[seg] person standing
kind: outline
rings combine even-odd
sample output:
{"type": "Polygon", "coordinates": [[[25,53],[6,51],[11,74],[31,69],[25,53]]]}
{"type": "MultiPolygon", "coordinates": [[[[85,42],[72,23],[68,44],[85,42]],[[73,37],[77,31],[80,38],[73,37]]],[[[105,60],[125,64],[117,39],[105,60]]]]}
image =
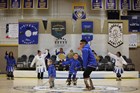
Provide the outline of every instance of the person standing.
{"type": "Polygon", "coordinates": [[[38,52],[38,53],[33,60],[30,66],[31,67],[33,67],[34,64],[36,64],[36,70],[38,74],[38,76],[37,74],[38,79],[43,79],[44,72],[46,71],[45,57],[46,57],[48,53],[47,49],[43,55],[39,49],[38,52]]]}
{"type": "Polygon", "coordinates": [[[11,80],[9,79],[14,80],[14,75],[13,74],[14,68],[16,65],[16,60],[15,59],[12,51],[9,52],[9,55],[6,50],[5,57],[5,58],[7,62],[6,68],[7,74],[7,79],[9,80],[11,80]]]}
{"type": "Polygon", "coordinates": [[[96,60],[93,53],[92,52],[91,48],[90,47],[90,46],[87,41],[82,39],[80,42],[80,47],[78,49],[82,51],[83,66],[84,71],[83,75],[84,81],[86,88],[86,90],[91,90],[95,89],[95,88],[92,81],[90,77],[91,72],[96,70],[97,64],[96,60]]]}
{"type": "Polygon", "coordinates": [[[116,81],[121,81],[121,75],[124,71],[123,66],[123,64],[127,65],[127,63],[123,58],[120,52],[117,52],[116,55],[109,52],[108,54],[111,58],[115,59],[115,64],[114,71],[116,74],[116,78],[117,76],[116,81]]]}
{"type": "Polygon", "coordinates": [[[56,77],[56,70],[54,64],[54,62],[50,59],[48,59],[48,74],[49,80],[50,88],[53,88],[55,86],[54,81],[54,80],[56,77]]]}

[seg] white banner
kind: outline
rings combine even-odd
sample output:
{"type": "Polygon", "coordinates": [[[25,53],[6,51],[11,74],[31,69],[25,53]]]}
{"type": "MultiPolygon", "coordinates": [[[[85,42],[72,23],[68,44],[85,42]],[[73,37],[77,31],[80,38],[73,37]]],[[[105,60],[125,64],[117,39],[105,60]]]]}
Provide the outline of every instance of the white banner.
{"type": "Polygon", "coordinates": [[[129,47],[132,48],[137,48],[137,34],[130,34],[129,41],[129,47]]]}
{"type": "Polygon", "coordinates": [[[18,38],[18,23],[9,23],[9,29],[7,34],[8,36],[8,38],[18,38]]]}
{"type": "Polygon", "coordinates": [[[123,44],[123,32],[122,34],[123,30],[123,23],[117,22],[110,22],[112,23],[108,23],[108,27],[109,37],[108,45],[109,44],[115,48],[116,48],[123,44]]]}

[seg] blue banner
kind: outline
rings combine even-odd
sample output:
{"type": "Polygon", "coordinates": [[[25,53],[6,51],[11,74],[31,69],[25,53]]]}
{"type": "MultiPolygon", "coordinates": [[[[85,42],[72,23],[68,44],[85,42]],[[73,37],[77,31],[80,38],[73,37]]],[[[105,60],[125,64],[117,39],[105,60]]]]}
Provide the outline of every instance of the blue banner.
{"type": "Polygon", "coordinates": [[[39,27],[39,23],[37,22],[27,23],[23,22],[19,22],[19,44],[38,44],[38,39],[39,27]]]}
{"type": "Polygon", "coordinates": [[[131,0],[120,0],[120,9],[129,10],[131,9],[131,0]]]}
{"type": "Polygon", "coordinates": [[[103,4],[102,0],[91,0],[91,6],[93,10],[99,10],[103,7],[102,2],[103,4]]]}
{"type": "Polygon", "coordinates": [[[129,23],[129,32],[140,32],[140,16],[130,16],[128,17],[129,23]]]}
{"type": "Polygon", "coordinates": [[[48,0],[38,0],[37,3],[38,1],[37,6],[37,8],[40,9],[48,9],[48,0]]]}
{"type": "Polygon", "coordinates": [[[140,0],[132,0],[133,2],[133,9],[136,10],[140,10],[140,0]]]}
{"type": "Polygon", "coordinates": [[[91,21],[83,21],[82,24],[82,39],[84,39],[88,41],[92,41],[93,39],[93,22],[91,21]]]}
{"type": "Polygon", "coordinates": [[[21,8],[21,0],[11,0],[10,3],[10,8],[16,9],[21,8]]]}
{"type": "Polygon", "coordinates": [[[106,0],[105,4],[106,2],[106,6],[105,6],[107,10],[116,10],[117,8],[117,0],[106,0]]]}
{"type": "Polygon", "coordinates": [[[7,9],[8,7],[8,0],[0,0],[0,9],[7,9]]]}
{"type": "Polygon", "coordinates": [[[23,0],[23,9],[33,9],[34,7],[33,8],[34,5],[34,1],[36,0],[23,0]]]}

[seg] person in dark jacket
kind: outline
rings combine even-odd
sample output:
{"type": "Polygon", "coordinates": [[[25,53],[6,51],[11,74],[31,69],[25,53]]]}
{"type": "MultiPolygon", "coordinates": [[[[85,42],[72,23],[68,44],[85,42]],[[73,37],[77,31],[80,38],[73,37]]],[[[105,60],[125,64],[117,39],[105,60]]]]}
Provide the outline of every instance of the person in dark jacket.
{"type": "Polygon", "coordinates": [[[6,68],[7,74],[7,79],[9,80],[11,80],[9,79],[14,80],[14,75],[13,74],[14,68],[16,65],[16,61],[13,55],[13,54],[12,50],[10,53],[9,51],[9,55],[6,50],[5,57],[5,58],[7,62],[6,68]]]}
{"type": "Polygon", "coordinates": [[[48,61],[48,74],[49,80],[50,88],[53,88],[55,86],[54,81],[54,80],[56,77],[56,70],[52,60],[50,58],[48,61]]]}
{"type": "Polygon", "coordinates": [[[62,62],[63,67],[65,65],[70,65],[68,78],[66,82],[69,83],[66,85],[71,85],[71,76],[73,75],[72,81],[73,79],[73,85],[77,85],[77,79],[76,78],[77,70],[81,68],[80,62],[78,60],[78,53],[74,53],[73,56],[74,57],[69,60],[64,62],[62,62]]]}
{"type": "Polygon", "coordinates": [[[95,88],[92,81],[90,77],[91,72],[95,70],[96,70],[97,64],[96,60],[93,53],[92,52],[92,51],[87,41],[85,40],[81,40],[80,43],[80,47],[77,49],[80,49],[82,52],[83,66],[84,71],[83,76],[85,85],[87,90],[90,90],[95,89],[95,88]],[[88,82],[89,80],[90,84],[89,86],[88,82]]]}

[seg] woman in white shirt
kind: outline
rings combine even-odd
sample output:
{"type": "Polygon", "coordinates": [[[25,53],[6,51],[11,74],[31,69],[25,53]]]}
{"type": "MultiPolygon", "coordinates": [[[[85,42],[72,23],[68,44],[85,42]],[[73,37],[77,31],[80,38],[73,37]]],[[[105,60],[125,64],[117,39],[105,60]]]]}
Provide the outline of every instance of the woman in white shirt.
{"type": "Polygon", "coordinates": [[[126,65],[127,65],[127,63],[123,58],[120,52],[117,52],[116,55],[109,52],[108,54],[111,58],[115,59],[115,63],[114,72],[116,73],[117,79],[115,80],[120,81],[121,81],[121,74],[123,73],[124,69],[123,68],[123,64],[126,65]]]}
{"type": "Polygon", "coordinates": [[[31,67],[33,67],[34,64],[36,64],[36,71],[38,74],[38,79],[43,79],[43,75],[46,70],[45,59],[45,58],[48,54],[48,53],[47,49],[43,55],[39,49],[38,52],[38,53],[33,60],[30,66],[31,67]]]}

